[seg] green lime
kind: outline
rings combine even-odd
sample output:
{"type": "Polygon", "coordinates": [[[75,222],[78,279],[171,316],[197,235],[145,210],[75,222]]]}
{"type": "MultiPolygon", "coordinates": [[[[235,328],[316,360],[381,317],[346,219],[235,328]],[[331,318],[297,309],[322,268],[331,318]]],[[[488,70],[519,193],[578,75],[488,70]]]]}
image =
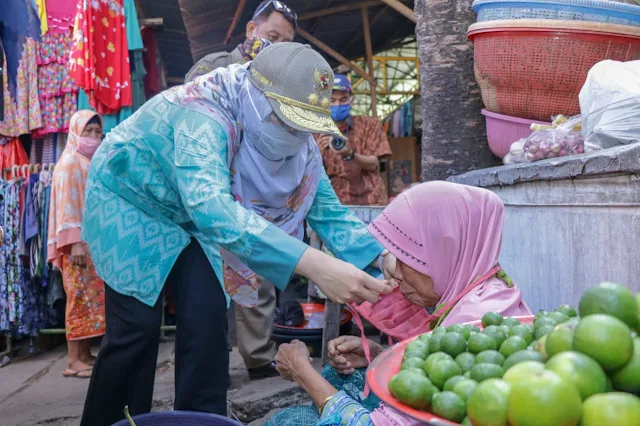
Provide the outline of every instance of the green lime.
{"type": "Polygon", "coordinates": [[[424,353],[422,358],[426,358],[426,357],[429,353],[429,345],[423,341],[419,339],[417,339],[407,344],[407,345],[405,349],[405,353],[410,352],[424,353]]]}
{"type": "Polygon", "coordinates": [[[507,416],[510,387],[507,383],[499,379],[490,379],[477,385],[470,395],[467,402],[467,414],[473,426],[508,426],[507,416]]]}
{"type": "Polygon", "coordinates": [[[410,358],[420,358],[424,360],[428,355],[421,351],[413,351],[409,352],[405,351],[403,358],[403,360],[406,360],[410,358]]]}
{"type": "Polygon", "coordinates": [[[466,351],[467,346],[467,342],[463,335],[454,331],[450,331],[443,335],[440,343],[441,349],[444,352],[454,357],[466,351]]]}
{"type": "Polygon", "coordinates": [[[520,323],[517,319],[510,317],[504,319],[501,325],[504,325],[509,327],[510,328],[520,325],[520,323]]]}
{"type": "Polygon", "coordinates": [[[580,393],[583,400],[596,393],[602,393],[606,391],[607,383],[607,378],[605,372],[595,360],[581,353],[568,351],[560,353],[550,358],[546,364],[545,368],[558,374],[561,378],[574,384],[580,393]]]}
{"type": "Polygon", "coordinates": [[[443,334],[447,332],[447,330],[445,327],[439,326],[434,329],[431,334],[434,335],[438,335],[443,334]]]}
{"type": "Polygon", "coordinates": [[[534,321],[534,330],[537,330],[536,331],[540,328],[546,326],[550,326],[554,327],[557,325],[556,321],[547,314],[547,315],[541,317],[535,320],[534,321]]]}
{"type": "Polygon", "coordinates": [[[424,359],[416,357],[406,359],[402,364],[401,369],[402,370],[413,368],[418,368],[422,369],[423,366],[425,361],[424,359]]]}
{"type": "Polygon", "coordinates": [[[497,349],[497,345],[495,340],[490,335],[482,333],[478,333],[471,335],[467,343],[469,353],[477,354],[483,351],[488,350],[493,350],[497,349]]]}
{"type": "Polygon", "coordinates": [[[506,358],[516,352],[520,350],[525,350],[528,344],[522,337],[518,336],[509,336],[505,341],[500,347],[499,352],[506,358]]]}
{"type": "Polygon", "coordinates": [[[429,345],[431,337],[431,333],[422,333],[418,338],[418,340],[420,340],[423,342],[429,347],[429,345]]]}
{"type": "Polygon", "coordinates": [[[499,327],[494,325],[495,326],[489,326],[483,330],[482,334],[488,335],[489,336],[494,340],[496,344],[496,348],[499,348],[502,343],[507,339],[507,335],[501,330],[500,331],[499,327]]]}
{"type": "Polygon", "coordinates": [[[468,417],[464,417],[466,418],[462,421],[461,425],[464,426],[473,426],[468,417]]]}
{"type": "Polygon", "coordinates": [[[431,381],[438,389],[442,390],[446,381],[453,377],[458,375],[462,375],[462,371],[458,364],[454,361],[449,359],[443,359],[436,363],[430,370],[428,376],[431,381]]]}
{"type": "Polygon", "coordinates": [[[491,378],[502,378],[504,372],[503,368],[499,365],[495,364],[484,363],[480,363],[475,365],[470,371],[470,378],[475,381],[479,383],[491,378]]]}
{"type": "Polygon", "coordinates": [[[602,426],[606,425],[625,426],[638,426],[640,419],[640,398],[627,393],[617,392],[601,394],[594,395],[585,400],[582,406],[582,415],[581,426],[602,426]]]}
{"type": "Polygon", "coordinates": [[[508,325],[503,324],[498,327],[498,328],[504,335],[508,337],[511,330],[511,327],[508,325]]]}
{"type": "Polygon", "coordinates": [[[545,345],[545,350],[548,357],[552,357],[557,354],[563,352],[572,350],[572,345],[574,333],[574,329],[570,327],[565,327],[563,323],[554,328],[554,330],[546,336],[545,345]]]}
{"type": "Polygon", "coordinates": [[[389,385],[389,391],[393,396],[403,403],[413,408],[421,410],[426,410],[430,407],[433,393],[435,392],[435,388],[429,379],[412,371],[401,371],[390,380],[389,385]]]}
{"type": "Polygon", "coordinates": [[[562,304],[555,309],[556,312],[559,312],[571,318],[572,317],[577,317],[577,313],[575,309],[569,305],[567,304],[562,304]]]}
{"type": "Polygon", "coordinates": [[[534,351],[535,351],[543,356],[545,360],[548,358],[548,354],[546,352],[546,340],[548,335],[545,335],[540,338],[534,345],[534,351]]]}
{"type": "Polygon", "coordinates": [[[478,384],[476,381],[466,378],[458,382],[457,382],[453,388],[453,392],[457,394],[466,402],[471,394],[478,384]]]}
{"type": "Polygon", "coordinates": [[[540,327],[535,330],[535,339],[538,340],[546,336],[554,330],[555,326],[556,325],[547,324],[549,325],[544,325],[540,327]]]}
{"type": "Polygon", "coordinates": [[[433,353],[440,352],[441,350],[441,343],[443,336],[444,338],[445,333],[441,333],[437,334],[433,334],[430,340],[429,345],[429,353],[433,353]]]}
{"type": "Polygon", "coordinates": [[[495,364],[501,366],[505,363],[505,358],[502,354],[495,350],[488,350],[478,353],[475,360],[476,364],[485,363],[495,364]]]}
{"type": "Polygon", "coordinates": [[[443,389],[445,391],[453,391],[454,388],[456,384],[466,379],[461,375],[457,375],[448,379],[445,383],[443,389]]]}
{"type": "Polygon", "coordinates": [[[447,333],[449,333],[453,332],[461,334],[464,338],[465,340],[469,338],[470,334],[470,330],[467,329],[464,325],[460,324],[452,324],[451,326],[447,327],[447,333]]]}
{"type": "Polygon", "coordinates": [[[469,324],[468,324],[464,327],[468,329],[470,333],[480,333],[481,331],[477,326],[469,324]]]}
{"type": "Polygon", "coordinates": [[[471,369],[475,363],[475,355],[471,353],[467,352],[466,352],[459,354],[455,359],[455,360],[461,368],[463,372],[465,372],[471,369]]]}
{"type": "Polygon", "coordinates": [[[572,348],[575,351],[583,353],[598,361],[605,371],[614,371],[623,367],[630,361],[633,355],[633,340],[630,329],[624,322],[613,316],[601,314],[592,314],[581,319],[575,330],[572,348]]]}
{"type": "Polygon", "coordinates": [[[465,379],[470,379],[470,370],[467,371],[463,373],[463,377],[465,377],[465,379]]]}
{"type": "Polygon", "coordinates": [[[539,353],[535,351],[529,350],[522,350],[517,352],[516,352],[508,357],[503,364],[503,368],[507,371],[512,367],[517,364],[521,362],[529,361],[533,361],[544,362],[546,359],[546,357],[539,353]]]}
{"type": "Polygon", "coordinates": [[[489,312],[485,314],[484,314],[481,320],[482,326],[485,328],[491,325],[493,325],[498,326],[502,324],[503,320],[503,318],[501,314],[494,312],[489,312]]]}
{"type": "Polygon", "coordinates": [[[548,312],[544,310],[540,310],[535,316],[534,321],[539,319],[540,317],[547,316],[548,314],[548,312]]]}
{"type": "Polygon", "coordinates": [[[619,370],[613,373],[611,377],[612,383],[615,389],[626,392],[640,394],[640,338],[634,338],[634,350],[632,359],[623,367],[619,370]]]}
{"type": "Polygon", "coordinates": [[[603,282],[597,286],[587,289],[584,293],[579,304],[579,313],[582,318],[595,314],[606,314],[611,315],[619,319],[628,325],[632,329],[638,325],[638,306],[632,292],[624,286],[615,283],[607,282],[603,282]]]}
{"type": "Polygon", "coordinates": [[[543,363],[535,361],[524,361],[513,366],[508,370],[504,373],[503,380],[512,385],[519,382],[525,382],[531,378],[534,375],[543,371],[544,371],[545,367],[543,363]]]}
{"type": "Polygon", "coordinates": [[[533,324],[521,324],[528,329],[532,336],[536,335],[535,334],[535,330],[533,324]]]}
{"type": "Polygon", "coordinates": [[[464,418],[466,414],[466,408],[465,403],[460,396],[450,391],[442,391],[433,398],[432,405],[432,412],[436,415],[440,417],[453,422],[460,423],[464,418]]]}
{"type": "Polygon", "coordinates": [[[581,414],[581,405],[582,401],[576,388],[571,383],[564,380],[556,374],[550,371],[542,371],[529,377],[526,381],[522,381],[511,384],[511,391],[508,406],[508,416],[509,424],[520,426],[576,426],[580,420],[581,414]]]}
{"type": "Polygon", "coordinates": [[[526,325],[519,324],[515,326],[511,328],[509,335],[509,337],[514,336],[520,336],[526,341],[527,345],[533,342],[533,334],[526,325]]]}
{"type": "Polygon", "coordinates": [[[414,367],[410,367],[408,368],[404,368],[400,370],[403,371],[407,371],[411,372],[415,374],[421,375],[425,377],[427,377],[426,373],[421,367],[419,368],[414,367]]]}
{"type": "Polygon", "coordinates": [[[444,360],[454,360],[451,356],[443,352],[437,352],[429,355],[423,365],[424,370],[429,376],[432,369],[439,361],[444,360]]]}
{"type": "Polygon", "coordinates": [[[612,380],[611,380],[608,375],[607,378],[606,392],[614,392],[615,390],[612,380]]]}
{"type": "Polygon", "coordinates": [[[548,318],[554,319],[553,320],[557,323],[555,324],[560,324],[564,323],[569,320],[568,316],[562,313],[553,311],[555,312],[553,312],[549,313],[548,318]]]}

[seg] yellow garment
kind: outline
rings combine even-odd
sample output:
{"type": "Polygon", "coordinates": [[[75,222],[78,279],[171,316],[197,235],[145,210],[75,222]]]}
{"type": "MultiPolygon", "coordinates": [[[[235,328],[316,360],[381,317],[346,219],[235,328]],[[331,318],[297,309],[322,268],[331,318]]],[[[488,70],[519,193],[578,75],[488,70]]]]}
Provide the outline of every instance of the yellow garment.
{"type": "Polygon", "coordinates": [[[48,21],[47,16],[46,5],[45,0],[35,0],[36,6],[37,6],[38,16],[40,20],[41,35],[45,35],[48,31],[48,21]]]}

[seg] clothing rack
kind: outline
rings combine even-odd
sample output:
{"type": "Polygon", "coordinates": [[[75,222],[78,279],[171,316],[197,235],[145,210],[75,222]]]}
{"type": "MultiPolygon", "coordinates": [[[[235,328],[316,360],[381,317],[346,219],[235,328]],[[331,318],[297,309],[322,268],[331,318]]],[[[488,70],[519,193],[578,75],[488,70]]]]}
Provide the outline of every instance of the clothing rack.
{"type": "Polygon", "coordinates": [[[36,173],[42,170],[53,171],[55,167],[55,163],[46,163],[44,164],[29,164],[20,166],[16,165],[11,167],[2,169],[2,178],[5,179],[10,174],[13,176],[27,177],[30,173],[36,173]]]}

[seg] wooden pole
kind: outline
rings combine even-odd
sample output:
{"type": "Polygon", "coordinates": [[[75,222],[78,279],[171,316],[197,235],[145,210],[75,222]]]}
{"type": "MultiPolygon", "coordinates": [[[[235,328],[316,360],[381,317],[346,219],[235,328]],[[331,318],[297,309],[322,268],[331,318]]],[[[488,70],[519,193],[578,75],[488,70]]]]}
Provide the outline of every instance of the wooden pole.
{"type": "Polygon", "coordinates": [[[302,21],[329,15],[348,11],[357,10],[363,7],[374,6],[381,4],[381,0],[376,0],[374,1],[364,1],[356,3],[333,7],[319,10],[305,14],[298,17],[298,21],[302,21]]]}
{"type": "MultiPolygon", "coordinates": [[[[349,47],[350,47],[362,37],[364,32],[365,31],[361,30],[351,37],[349,37],[350,41],[347,43],[343,49],[343,51],[347,51],[349,47]]],[[[388,10],[388,6],[384,6],[386,7],[380,9],[380,10],[370,21],[370,27],[373,27],[381,17],[385,15],[388,10]]]]}
{"type": "MultiPolygon", "coordinates": [[[[362,11],[363,32],[365,44],[367,67],[368,72],[371,78],[375,81],[373,63],[373,56],[371,38],[369,21],[368,8],[363,6],[362,11]]],[[[372,117],[377,118],[377,83],[370,83],[371,107],[372,117]]]]}
{"type": "Polygon", "coordinates": [[[414,11],[399,1],[397,0],[380,0],[382,1],[415,23],[417,23],[417,17],[414,11]]]}
{"type": "Polygon", "coordinates": [[[304,38],[335,59],[352,70],[363,78],[367,80],[372,84],[375,85],[376,83],[375,79],[370,76],[363,70],[336,51],[324,43],[301,28],[297,28],[297,34],[304,38]]]}
{"type": "Polygon", "coordinates": [[[230,26],[227,32],[224,40],[224,44],[227,45],[232,37],[233,32],[235,29],[246,4],[246,0],[239,0],[239,2],[235,12],[230,26]]]}

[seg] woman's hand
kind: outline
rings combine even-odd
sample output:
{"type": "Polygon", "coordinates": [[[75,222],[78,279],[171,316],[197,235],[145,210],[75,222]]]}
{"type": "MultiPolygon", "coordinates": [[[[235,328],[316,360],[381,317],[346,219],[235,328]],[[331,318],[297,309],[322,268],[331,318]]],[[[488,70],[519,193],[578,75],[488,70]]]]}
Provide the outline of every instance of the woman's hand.
{"type": "Polygon", "coordinates": [[[84,267],[87,265],[86,258],[87,252],[86,254],[86,249],[83,243],[76,243],[72,245],[70,258],[70,262],[75,265],[80,267],[84,267]]]}
{"type": "Polygon", "coordinates": [[[337,303],[343,304],[351,302],[361,303],[362,301],[377,302],[380,294],[390,294],[397,285],[396,281],[390,280],[381,281],[374,278],[352,265],[312,248],[308,248],[298,262],[295,272],[306,277],[314,282],[329,299],[337,303]]]}
{"type": "Polygon", "coordinates": [[[309,367],[313,368],[311,362],[310,354],[306,345],[302,342],[298,340],[294,340],[290,343],[281,345],[275,357],[277,371],[278,371],[283,379],[291,381],[295,381],[296,377],[299,377],[302,370],[309,367]]]}
{"type": "Polygon", "coordinates": [[[314,135],[315,138],[321,152],[322,152],[329,148],[331,143],[332,137],[331,135],[325,135],[317,134],[319,135],[314,135]]]}
{"type": "MultiPolygon", "coordinates": [[[[362,338],[353,336],[341,336],[329,342],[328,346],[328,350],[331,366],[337,370],[339,374],[349,375],[354,373],[355,369],[367,367],[369,364],[365,355],[362,338]]],[[[383,347],[376,343],[368,339],[368,343],[370,348],[372,360],[382,352],[383,347]]]]}
{"type": "Polygon", "coordinates": [[[385,279],[389,280],[393,279],[395,271],[397,260],[395,256],[388,252],[383,258],[382,263],[382,271],[385,279]]]}

